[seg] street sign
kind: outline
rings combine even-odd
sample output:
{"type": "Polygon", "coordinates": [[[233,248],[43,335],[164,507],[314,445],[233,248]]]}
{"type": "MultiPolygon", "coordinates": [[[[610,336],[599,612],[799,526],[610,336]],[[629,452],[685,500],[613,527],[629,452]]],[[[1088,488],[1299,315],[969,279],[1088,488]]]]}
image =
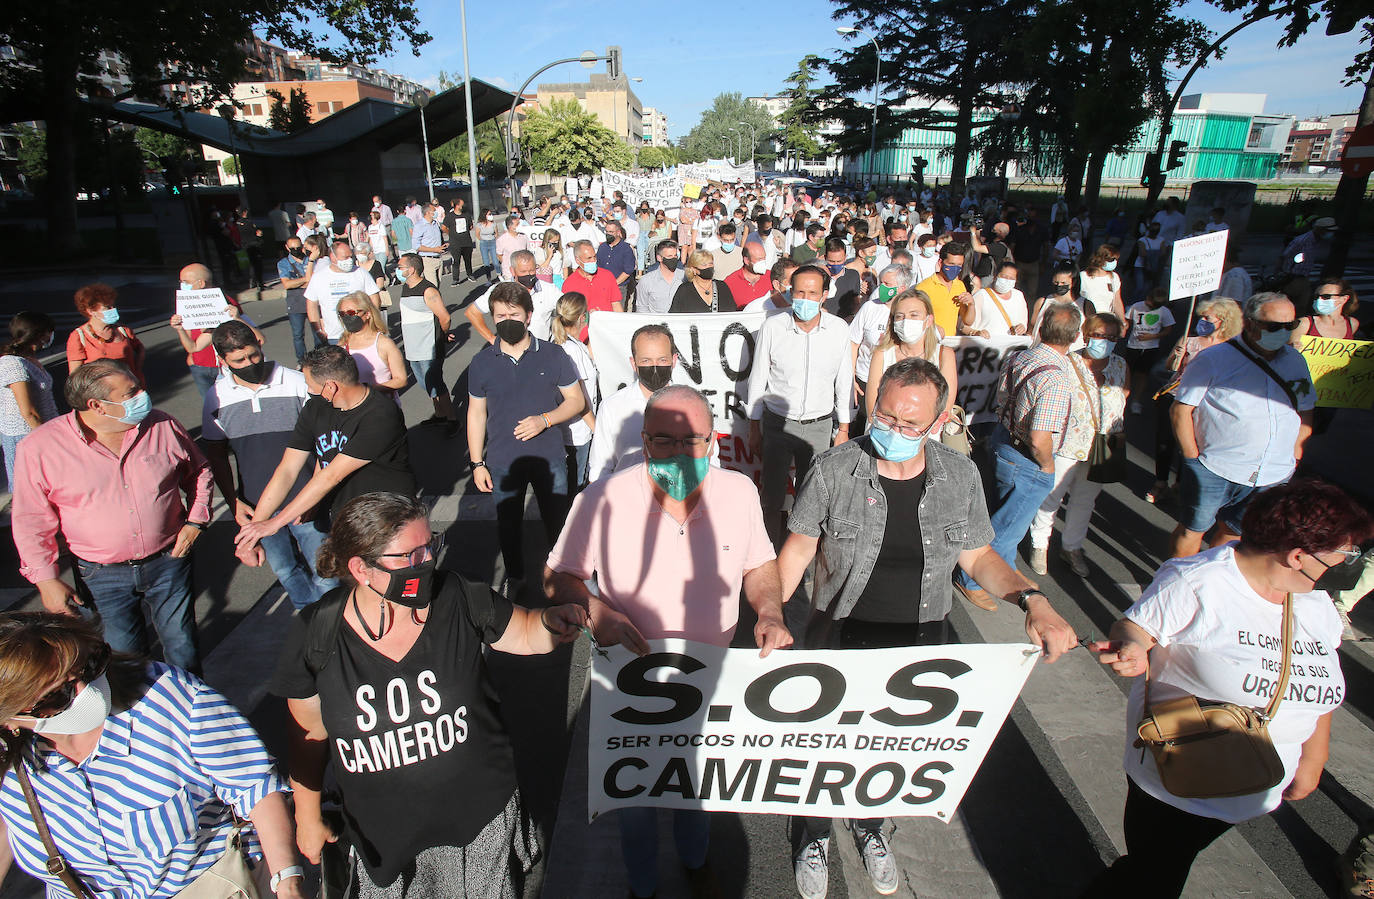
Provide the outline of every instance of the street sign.
{"type": "Polygon", "coordinates": [[[1355,129],[1347,141],[1342,160],[1342,170],[1345,174],[1357,177],[1374,173],[1374,123],[1355,129]]]}

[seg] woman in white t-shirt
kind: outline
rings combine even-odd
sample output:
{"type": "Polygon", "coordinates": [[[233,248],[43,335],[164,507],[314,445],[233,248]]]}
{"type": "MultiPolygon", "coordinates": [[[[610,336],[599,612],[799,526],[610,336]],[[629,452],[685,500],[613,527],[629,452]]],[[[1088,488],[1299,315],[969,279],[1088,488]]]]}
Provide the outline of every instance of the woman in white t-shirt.
{"type": "Polygon", "coordinates": [[[1142,596],[1112,628],[1109,638],[1089,647],[1119,675],[1137,678],[1128,700],[1124,762],[1129,787],[1124,811],[1126,852],[1084,892],[1084,896],[1179,897],[1197,854],[1236,824],[1270,813],[1283,799],[1300,800],[1316,789],[1328,753],[1332,713],[1344,698],[1345,687],[1338,650],[1342,624],[1328,592],[1352,586],[1364,567],[1357,546],[1372,532],[1369,515],[1338,488],[1323,482],[1299,479],[1258,493],[1245,511],[1242,541],[1166,562],[1142,596]],[[1267,730],[1285,770],[1281,781],[1269,790],[1221,798],[1181,798],[1165,789],[1151,753],[1136,746],[1138,724],[1145,715],[1146,673],[1151,705],[1187,695],[1264,710],[1282,679],[1284,603],[1291,596],[1291,658],[1288,685],[1267,730]]]}
{"type": "Polygon", "coordinates": [[[559,426],[563,434],[569,469],[569,488],[570,496],[580,492],[588,482],[589,451],[595,425],[595,409],[599,404],[597,393],[598,373],[587,347],[576,338],[587,323],[587,301],[582,293],[574,291],[565,294],[558,300],[552,320],[552,341],[563,348],[577,369],[584,396],[584,412],[576,418],[559,426]]]}
{"type": "Polygon", "coordinates": [[[1071,224],[1068,229],[1068,233],[1057,242],[1052,250],[1051,259],[1052,263],[1068,263],[1077,267],[1083,252],[1083,246],[1081,238],[1081,231],[1076,224],[1071,224]]]}
{"type": "MultiPolygon", "coordinates": [[[[880,383],[883,373],[901,359],[916,357],[921,358],[939,367],[949,386],[946,412],[953,406],[957,390],[957,371],[953,349],[941,344],[944,334],[935,322],[933,305],[928,295],[922,290],[911,288],[897,295],[890,303],[889,323],[884,337],[873,350],[868,369],[868,381],[875,384],[880,383]]],[[[875,389],[867,391],[864,399],[867,416],[870,422],[878,393],[875,389]]]]}
{"type": "Polygon", "coordinates": [[[1080,275],[1080,292],[1085,304],[1084,310],[1088,315],[1095,312],[1110,313],[1121,319],[1125,319],[1125,311],[1121,294],[1121,278],[1117,271],[1119,253],[1115,247],[1104,243],[1094,251],[1086,267],[1080,275]]]}
{"type": "Polygon", "coordinates": [[[886,335],[891,315],[890,304],[900,294],[912,286],[913,274],[909,267],[901,265],[888,265],[881,271],[878,286],[866,302],[860,304],[849,327],[853,368],[859,408],[853,427],[853,433],[861,433],[866,419],[866,393],[870,361],[873,350],[886,335]]]}
{"type": "MultiPolygon", "coordinates": [[[[1050,293],[1038,300],[1032,313],[1032,323],[1028,333],[1032,336],[1035,342],[1039,342],[1040,325],[1048,308],[1056,304],[1074,304],[1078,309],[1081,315],[1085,312],[1084,303],[1078,292],[1078,276],[1073,266],[1065,262],[1056,266],[1051,276],[1050,293]]],[[[1086,344],[1080,334],[1070,346],[1068,351],[1073,352],[1083,348],[1086,344]]]]}
{"type": "Polygon", "coordinates": [[[959,330],[961,334],[985,338],[1002,338],[1027,334],[1028,308],[1024,295],[1016,287],[1018,268],[1015,262],[1008,260],[999,265],[995,276],[986,287],[981,288],[973,293],[973,301],[960,309],[959,330]]]}

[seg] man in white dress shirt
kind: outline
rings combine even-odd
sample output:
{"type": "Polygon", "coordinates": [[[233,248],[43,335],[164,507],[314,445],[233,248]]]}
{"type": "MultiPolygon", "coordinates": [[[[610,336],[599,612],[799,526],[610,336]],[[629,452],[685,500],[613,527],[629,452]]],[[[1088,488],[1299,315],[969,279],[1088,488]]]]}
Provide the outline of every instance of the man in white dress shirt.
{"type": "Polygon", "coordinates": [[[593,482],[629,465],[642,461],[642,425],[645,406],[652,393],[671,382],[679,361],[670,330],[662,324],[649,324],[637,329],[631,339],[631,360],[636,372],[636,380],[603,399],[598,409],[589,456],[588,482],[593,482]]]}

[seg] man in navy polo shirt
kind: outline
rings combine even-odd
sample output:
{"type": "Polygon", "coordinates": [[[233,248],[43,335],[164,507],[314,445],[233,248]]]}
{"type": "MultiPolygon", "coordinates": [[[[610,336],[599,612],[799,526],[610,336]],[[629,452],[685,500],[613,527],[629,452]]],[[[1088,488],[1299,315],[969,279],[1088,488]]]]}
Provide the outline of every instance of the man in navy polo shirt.
{"type": "MultiPolygon", "coordinates": [[[[217,484],[226,501],[232,503],[236,522],[241,526],[251,522],[254,508],[285,450],[301,410],[309,396],[303,374],[265,359],[253,331],[241,322],[230,320],[215,328],[211,343],[229,370],[220,376],[205,397],[201,437],[217,484]],[[238,463],[237,484],[229,457],[231,450],[238,463]]],[[[258,563],[265,557],[296,609],[305,608],[338,583],[334,580],[320,577],[315,569],[316,554],[326,535],[318,520],[295,523],[261,540],[258,563]]],[[[302,467],[288,498],[288,502],[309,479],[314,466],[302,467]]]]}
{"type": "Polygon", "coordinates": [[[625,233],[622,223],[614,220],[607,223],[605,228],[606,240],[596,251],[597,267],[607,270],[615,277],[620,293],[622,302],[626,302],[633,293],[635,275],[637,264],[634,248],[624,239],[625,233]]]}
{"type": "Polygon", "coordinates": [[[584,413],[584,402],[577,369],[561,346],[532,337],[527,328],[534,309],[530,292],[517,282],[501,282],[491,290],[489,302],[497,339],[477,353],[470,366],[467,436],[474,483],[481,492],[492,493],[497,509],[499,539],[505,567],[506,594],[513,597],[525,575],[522,542],[523,513],[527,488],[533,488],[550,546],[556,542],[570,506],[562,430],[555,427],[584,413]]]}

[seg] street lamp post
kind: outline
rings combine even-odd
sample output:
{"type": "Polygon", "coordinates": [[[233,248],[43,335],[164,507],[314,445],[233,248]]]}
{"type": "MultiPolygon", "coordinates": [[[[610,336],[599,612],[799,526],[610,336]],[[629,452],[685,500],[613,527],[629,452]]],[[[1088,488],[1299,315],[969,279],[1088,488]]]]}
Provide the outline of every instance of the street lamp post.
{"type": "Polygon", "coordinates": [[[234,106],[226,103],[219,106],[216,111],[225,119],[227,125],[232,159],[233,159],[236,172],[236,182],[241,206],[247,209],[247,201],[244,189],[244,182],[242,166],[236,148],[236,143],[234,139],[236,110],[234,106]]]}
{"type": "Polygon", "coordinates": [[[869,38],[875,48],[875,73],[872,130],[868,163],[869,177],[871,182],[876,160],[876,135],[878,112],[880,77],[881,49],[875,39],[861,29],[851,26],[842,26],[835,29],[840,36],[848,36],[859,34],[869,38]]]}
{"type": "Polygon", "coordinates": [[[507,161],[507,182],[513,181],[516,164],[515,155],[516,149],[513,126],[516,109],[529,85],[540,75],[551,68],[567,63],[578,62],[587,68],[593,67],[597,61],[611,60],[609,49],[606,55],[598,55],[591,51],[584,51],[580,56],[561,59],[550,63],[535,71],[521,86],[516,92],[508,114],[506,147],[507,161]]]}
{"type": "Polygon", "coordinates": [[[742,122],[743,121],[736,123],[739,125],[750,127],[751,145],[751,164],[753,164],[755,155],[755,135],[756,133],[755,126],[750,123],[742,122]]]}
{"type": "Polygon", "coordinates": [[[470,179],[470,189],[472,200],[472,208],[468,215],[468,222],[475,222],[480,218],[479,179],[477,161],[476,140],[472,99],[472,83],[470,75],[466,20],[466,0],[460,0],[460,10],[462,37],[465,96],[465,110],[469,153],[470,179]]]}
{"type": "Polygon", "coordinates": [[[426,91],[422,90],[414,94],[414,100],[419,109],[422,132],[422,144],[425,167],[425,176],[428,195],[431,204],[435,202],[427,136],[427,128],[425,116],[425,108],[428,104],[429,97],[426,91]]]}

